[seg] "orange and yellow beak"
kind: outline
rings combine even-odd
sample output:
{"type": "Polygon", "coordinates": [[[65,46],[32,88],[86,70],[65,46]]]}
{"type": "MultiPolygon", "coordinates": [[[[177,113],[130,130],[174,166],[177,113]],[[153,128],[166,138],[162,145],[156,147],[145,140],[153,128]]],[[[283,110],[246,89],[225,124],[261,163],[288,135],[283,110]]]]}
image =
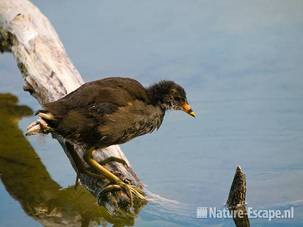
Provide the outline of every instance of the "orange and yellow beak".
{"type": "Polygon", "coordinates": [[[196,117],[196,115],[194,111],[192,109],[190,105],[186,102],[184,102],[181,106],[183,111],[187,113],[193,117],[196,117]]]}

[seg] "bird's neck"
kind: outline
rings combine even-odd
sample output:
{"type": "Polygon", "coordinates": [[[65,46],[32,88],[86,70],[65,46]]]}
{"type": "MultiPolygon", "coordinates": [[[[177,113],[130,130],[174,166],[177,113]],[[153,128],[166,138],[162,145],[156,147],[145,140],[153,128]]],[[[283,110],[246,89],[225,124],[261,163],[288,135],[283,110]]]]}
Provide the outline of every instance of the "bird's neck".
{"type": "Polygon", "coordinates": [[[168,91],[164,87],[159,84],[155,84],[147,88],[146,89],[149,96],[152,104],[155,105],[159,106],[163,111],[167,110],[165,103],[163,102],[163,98],[164,94],[168,91]]]}

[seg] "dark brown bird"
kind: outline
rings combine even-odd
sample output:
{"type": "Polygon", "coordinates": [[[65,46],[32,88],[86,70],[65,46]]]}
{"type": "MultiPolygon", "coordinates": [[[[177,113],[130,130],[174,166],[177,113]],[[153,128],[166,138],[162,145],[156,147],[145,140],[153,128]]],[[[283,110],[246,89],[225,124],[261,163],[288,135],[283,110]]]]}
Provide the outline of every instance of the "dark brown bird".
{"type": "MultiPolygon", "coordinates": [[[[182,110],[195,118],[195,115],[187,101],[186,94],[183,88],[179,85],[172,81],[162,81],[146,88],[141,85],[138,81],[129,78],[112,77],[86,83],[73,92],[58,100],[44,105],[44,109],[37,112],[42,120],[44,127],[44,131],[52,131],[75,143],[85,145],[87,149],[87,154],[85,159],[89,165],[96,169],[116,184],[128,191],[130,196],[132,192],[138,195],[138,191],[126,184],[98,163],[92,157],[92,151],[96,148],[103,148],[111,145],[124,143],[134,138],[145,134],[150,133],[161,126],[166,110],[182,110]]],[[[34,130],[30,128],[27,134],[34,134],[34,130]]]]}

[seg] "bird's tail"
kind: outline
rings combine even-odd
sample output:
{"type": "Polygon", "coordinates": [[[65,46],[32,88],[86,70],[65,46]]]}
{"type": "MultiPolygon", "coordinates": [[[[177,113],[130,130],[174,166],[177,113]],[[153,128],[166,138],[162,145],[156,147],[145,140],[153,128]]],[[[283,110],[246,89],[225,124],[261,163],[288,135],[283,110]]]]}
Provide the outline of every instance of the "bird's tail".
{"type": "Polygon", "coordinates": [[[51,127],[49,127],[49,122],[54,120],[55,119],[53,115],[49,112],[45,110],[40,110],[38,111],[34,114],[39,116],[39,117],[36,121],[31,123],[27,128],[27,130],[25,134],[27,136],[39,134],[41,133],[46,134],[50,132],[51,132],[51,127]]]}

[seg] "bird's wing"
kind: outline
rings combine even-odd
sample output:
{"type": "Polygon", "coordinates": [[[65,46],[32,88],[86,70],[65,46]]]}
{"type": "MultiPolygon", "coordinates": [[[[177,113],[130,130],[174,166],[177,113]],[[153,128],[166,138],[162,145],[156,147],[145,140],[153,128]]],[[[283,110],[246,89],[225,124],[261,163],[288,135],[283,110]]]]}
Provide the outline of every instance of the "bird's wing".
{"type": "Polygon", "coordinates": [[[87,83],[90,84],[94,84],[100,87],[105,87],[118,88],[126,91],[129,95],[135,99],[141,100],[148,103],[149,99],[145,89],[139,82],[135,80],[130,78],[114,77],[109,77],[107,78],[91,82],[87,83]]]}
{"type": "MultiPolygon", "coordinates": [[[[145,89],[140,83],[135,80],[127,78],[111,77],[104,79],[100,80],[86,83],[80,87],[76,90],[59,100],[45,105],[45,110],[51,113],[57,118],[63,117],[71,110],[84,108],[85,109],[93,108],[93,106],[98,107],[98,110],[103,109],[100,107],[105,106],[103,107],[107,108],[109,104],[119,107],[126,106],[131,102],[137,100],[141,100],[147,103],[149,102],[149,99],[145,89]]],[[[108,110],[105,111],[108,113],[108,110]]]]}

